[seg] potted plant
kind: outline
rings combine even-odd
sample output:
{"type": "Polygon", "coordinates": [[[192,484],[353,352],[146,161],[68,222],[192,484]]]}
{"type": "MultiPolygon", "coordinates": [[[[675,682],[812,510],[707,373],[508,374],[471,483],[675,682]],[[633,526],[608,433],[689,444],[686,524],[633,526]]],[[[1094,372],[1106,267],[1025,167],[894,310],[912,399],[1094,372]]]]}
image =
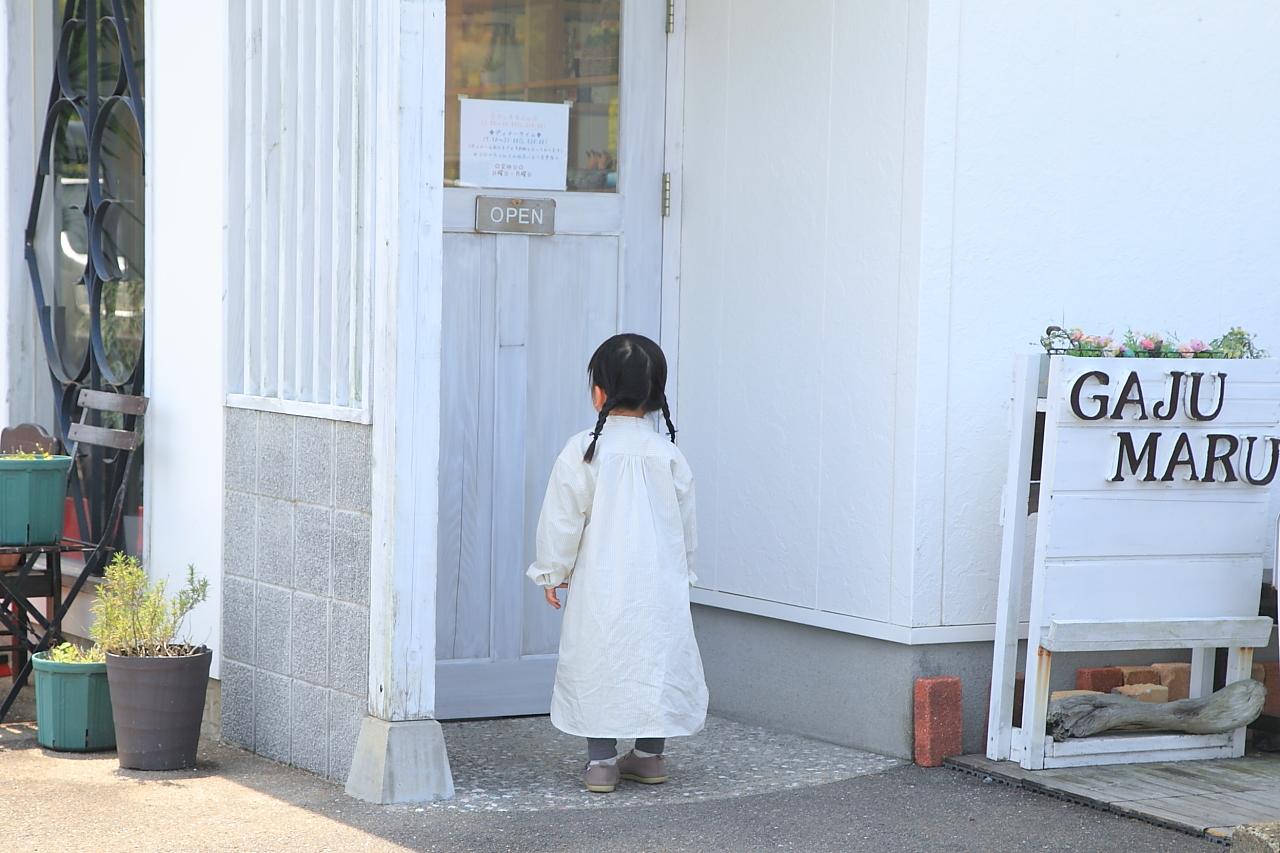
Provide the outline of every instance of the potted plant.
{"type": "Polygon", "coordinates": [[[35,654],[31,660],[35,675],[37,738],[40,745],[51,750],[81,752],[113,749],[116,745],[105,659],[101,649],[96,646],[86,650],[68,643],[63,643],[51,650],[35,654]]]}
{"type": "Polygon", "coordinates": [[[123,768],[145,770],[170,770],[194,767],[212,654],[209,649],[177,639],[186,615],[207,597],[208,580],[196,578],[194,567],[189,566],[186,585],[172,598],[166,596],[165,581],[149,582],[137,558],[117,553],[107,568],[92,609],[95,619],[90,634],[105,653],[119,762],[123,768]]]}
{"type": "Polygon", "coordinates": [[[0,545],[18,546],[56,543],[61,536],[68,471],[72,460],[70,456],[41,453],[20,452],[0,455],[0,545]]]}

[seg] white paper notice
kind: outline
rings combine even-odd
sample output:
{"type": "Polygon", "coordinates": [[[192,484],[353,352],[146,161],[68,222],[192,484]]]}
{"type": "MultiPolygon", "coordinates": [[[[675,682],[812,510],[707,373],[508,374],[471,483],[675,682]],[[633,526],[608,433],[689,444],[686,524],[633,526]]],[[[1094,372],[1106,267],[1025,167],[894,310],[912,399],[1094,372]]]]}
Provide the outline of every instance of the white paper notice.
{"type": "Polygon", "coordinates": [[[467,187],[551,190],[566,190],[569,105],[465,98],[461,100],[460,155],[460,183],[467,187]]]}

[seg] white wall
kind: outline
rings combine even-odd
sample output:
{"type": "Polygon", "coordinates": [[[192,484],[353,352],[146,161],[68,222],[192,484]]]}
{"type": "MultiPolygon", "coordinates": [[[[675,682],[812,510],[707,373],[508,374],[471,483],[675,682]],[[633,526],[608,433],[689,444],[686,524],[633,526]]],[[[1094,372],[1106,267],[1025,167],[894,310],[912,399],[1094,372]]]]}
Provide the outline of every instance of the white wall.
{"type": "Polygon", "coordinates": [[[678,400],[681,440],[699,478],[704,553],[697,601],[909,642],[989,638],[994,613],[1012,356],[1035,346],[1046,324],[1063,322],[1122,334],[1128,325],[1206,339],[1242,323],[1280,354],[1280,100],[1266,96],[1280,79],[1280,10],[1263,2],[1024,4],[1008,0],[969,5],[877,2],[798,4],[781,16],[764,1],[689,3],[686,60],[678,400]]]}
{"type": "MultiPolygon", "coordinates": [[[[226,8],[222,0],[191,0],[180,4],[153,2],[147,5],[147,179],[148,185],[147,388],[150,404],[146,425],[145,520],[148,532],[147,562],[150,576],[168,578],[171,590],[182,584],[188,563],[210,581],[210,598],[189,617],[190,639],[218,648],[220,637],[223,435],[222,325],[225,137],[226,8]]],[[[213,666],[216,677],[220,657],[215,653],[213,666]]]]}
{"type": "Polygon", "coordinates": [[[699,483],[701,586],[719,593],[695,592],[696,600],[735,606],[734,595],[781,603],[792,617],[808,621],[816,608],[857,618],[865,630],[891,620],[894,477],[899,368],[910,368],[915,319],[899,307],[904,207],[904,162],[907,157],[909,4],[896,2],[793,4],[782,14],[767,0],[689,2],[687,16],[677,426],[699,483]]]}
{"type": "MultiPolygon", "coordinates": [[[[949,233],[951,265],[926,283],[944,293],[948,338],[938,341],[937,369],[947,377],[945,513],[941,581],[920,586],[916,624],[981,624],[993,619],[998,571],[998,510],[1005,460],[1006,412],[1013,352],[1026,350],[1050,322],[1121,334],[1130,326],[1207,338],[1242,323],[1276,354],[1280,349],[1280,102],[1273,94],[1280,79],[1280,9],[1268,2],[1109,2],[1034,5],[1008,0],[966,5],[954,30],[931,32],[929,38],[957,43],[958,71],[929,78],[929,87],[956,89],[955,127],[930,129],[954,142],[954,151],[937,146],[954,171],[954,227],[949,233]]],[[[923,565],[917,577],[938,577],[923,565]]]]}

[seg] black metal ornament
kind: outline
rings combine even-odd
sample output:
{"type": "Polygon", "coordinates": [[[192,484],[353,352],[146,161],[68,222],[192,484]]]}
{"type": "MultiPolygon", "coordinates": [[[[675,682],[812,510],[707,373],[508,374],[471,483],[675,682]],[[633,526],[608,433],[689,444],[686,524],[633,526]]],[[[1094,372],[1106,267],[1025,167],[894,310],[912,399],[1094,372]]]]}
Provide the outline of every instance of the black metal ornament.
{"type": "MultiPolygon", "coordinates": [[[[24,232],[24,249],[37,319],[54,393],[53,433],[66,447],[68,427],[80,417],[77,402],[81,388],[141,395],[144,389],[143,290],[145,286],[145,201],[143,197],[145,121],[142,67],[142,0],[66,0],[57,40],[58,47],[29,213],[24,232]],[[57,156],[83,137],[83,151],[73,164],[77,177],[61,174],[57,156]],[[83,216],[82,252],[77,250],[65,225],[80,226],[73,211],[83,216]],[[59,274],[59,266],[78,261],[85,258],[77,280],[59,274]],[[123,291],[134,294],[133,308],[118,312],[113,306],[123,291]],[[83,183],[84,199],[59,206],[58,201],[83,183]],[[41,238],[54,236],[46,227],[42,233],[42,214],[50,217],[57,239],[41,244],[41,238]],[[87,334],[68,331],[77,320],[87,323],[87,334]],[[40,264],[53,251],[48,282],[40,264]],[[76,317],[76,302],[87,307],[88,317],[76,317]]],[[[125,473],[116,453],[94,448],[75,461],[69,486],[81,537],[96,541],[125,473]]],[[[141,489],[131,482],[125,514],[137,516],[141,489]]],[[[132,417],[107,425],[133,429],[132,417]]]]}

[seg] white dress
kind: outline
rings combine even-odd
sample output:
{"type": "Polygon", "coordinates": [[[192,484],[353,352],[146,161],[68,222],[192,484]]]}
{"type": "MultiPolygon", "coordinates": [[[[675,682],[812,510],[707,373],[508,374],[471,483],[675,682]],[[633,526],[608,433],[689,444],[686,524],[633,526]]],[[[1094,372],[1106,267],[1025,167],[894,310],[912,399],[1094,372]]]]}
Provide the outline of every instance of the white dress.
{"type": "Polygon", "coordinates": [[[570,581],[563,621],[551,714],[555,727],[571,735],[601,738],[669,737],[694,734],[704,726],[708,692],[690,615],[691,558],[696,545],[692,475],[683,454],[645,418],[615,416],[608,418],[591,464],[582,460],[592,435],[587,431],[572,438],[555,461],[536,532],[536,560],[527,575],[543,587],[570,581]]]}

